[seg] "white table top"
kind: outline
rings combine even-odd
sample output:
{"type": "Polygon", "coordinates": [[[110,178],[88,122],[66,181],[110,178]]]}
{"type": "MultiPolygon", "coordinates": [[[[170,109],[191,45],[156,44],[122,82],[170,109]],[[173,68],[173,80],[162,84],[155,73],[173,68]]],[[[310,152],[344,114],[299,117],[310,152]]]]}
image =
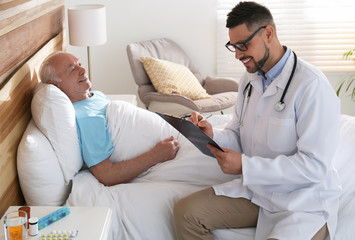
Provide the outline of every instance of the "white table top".
{"type": "MultiPolygon", "coordinates": [[[[58,221],[40,230],[38,235],[34,236],[28,236],[27,240],[37,240],[42,239],[42,235],[51,233],[53,230],[60,231],[79,231],[78,235],[74,240],[84,240],[91,239],[104,240],[111,239],[112,235],[112,211],[110,208],[102,207],[70,207],[70,214],[58,221]]],[[[31,217],[36,217],[41,218],[58,209],[62,207],[46,206],[31,206],[31,217]]],[[[0,239],[4,239],[4,221],[2,217],[0,224],[0,239]]],[[[7,211],[15,211],[20,207],[16,206],[11,206],[7,211]]]]}

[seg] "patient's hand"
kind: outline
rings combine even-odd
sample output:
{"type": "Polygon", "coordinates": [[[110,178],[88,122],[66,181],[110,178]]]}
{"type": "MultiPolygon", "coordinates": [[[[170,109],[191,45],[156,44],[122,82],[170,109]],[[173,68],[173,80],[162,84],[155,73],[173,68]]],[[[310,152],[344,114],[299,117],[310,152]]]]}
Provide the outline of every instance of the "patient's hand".
{"type": "Polygon", "coordinates": [[[174,159],[180,147],[179,143],[176,139],[175,141],[173,136],[172,136],[159,142],[155,145],[151,151],[155,156],[157,163],[159,162],[163,162],[169,160],[174,159]]]}

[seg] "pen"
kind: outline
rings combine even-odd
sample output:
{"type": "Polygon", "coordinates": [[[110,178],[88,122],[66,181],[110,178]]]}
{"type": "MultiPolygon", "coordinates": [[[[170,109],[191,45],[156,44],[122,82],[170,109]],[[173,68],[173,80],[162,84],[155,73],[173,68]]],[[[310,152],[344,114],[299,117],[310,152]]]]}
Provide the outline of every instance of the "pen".
{"type": "Polygon", "coordinates": [[[213,115],[211,114],[207,116],[205,116],[199,121],[204,121],[211,117],[213,115]]]}
{"type": "MultiPolygon", "coordinates": [[[[212,114],[211,114],[207,116],[203,116],[203,118],[199,121],[203,121],[206,120],[212,116],[212,114]]],[[[191,117],[191,115],[186,115],[182,117],[181,118],[181,119],[185,119],[191,117]]]]}

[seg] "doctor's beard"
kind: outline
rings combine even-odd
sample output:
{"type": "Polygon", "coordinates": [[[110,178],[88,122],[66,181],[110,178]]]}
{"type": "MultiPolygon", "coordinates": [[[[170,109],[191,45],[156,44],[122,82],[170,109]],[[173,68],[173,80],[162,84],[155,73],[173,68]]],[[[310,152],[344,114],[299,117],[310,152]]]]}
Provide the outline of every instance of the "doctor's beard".
{"type": "Polygon", "coordinates": [[[264,55],[262,59],[259,61],[255,63],[256,68],[254,72],[261,71],[261,70],[264,66],[266,62],[269,58],[270,54],[270,50],[269,48],[265,48],[266,50],[264,55]]]}

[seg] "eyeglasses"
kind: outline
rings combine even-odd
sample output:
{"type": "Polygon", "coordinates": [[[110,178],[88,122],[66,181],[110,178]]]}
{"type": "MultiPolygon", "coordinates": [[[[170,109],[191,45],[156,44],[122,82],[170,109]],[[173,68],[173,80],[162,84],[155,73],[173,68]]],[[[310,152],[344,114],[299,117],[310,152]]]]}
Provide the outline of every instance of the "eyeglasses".
{"type": "Polygon", "coordinates": [[[229,40],[225,45],[225,46],[229,51],[234,52],[235,52],[237,48],[240,51],[246,51],[248,50],[247,45],[260,30],[267,27],[268,26],[263,26],[259,28],[258,28],[247,40],[242,43],[231,44],[229,40]]]}

